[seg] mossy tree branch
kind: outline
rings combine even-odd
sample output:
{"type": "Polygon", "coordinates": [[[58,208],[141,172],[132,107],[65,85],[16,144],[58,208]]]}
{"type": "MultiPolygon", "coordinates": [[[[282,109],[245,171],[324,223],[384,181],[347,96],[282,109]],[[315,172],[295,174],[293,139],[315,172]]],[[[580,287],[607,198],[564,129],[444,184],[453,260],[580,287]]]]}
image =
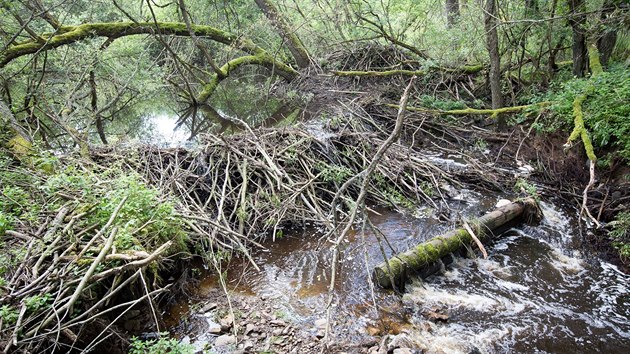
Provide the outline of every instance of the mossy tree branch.
{"type": "Polygon", "coordinates": [[[200,103],[206,102],[210,96],[214,93],[220,82],[227,78],[232,71],[242,66],[256,64],[277,71],[277,74],[290,81],[298,75],[297,71],[286,65],[277,61],[272,57],[267,54],[244,56],[231,60],[220,68],[221,75],[215,73],[208,82],[204,85],[202,90],[197,97],[197,101],[200,103]]]}
{"type": "MultiPolygon", "coordinates": [[[[565,145],[566,147],[571,146],[572,142],[579,138],[581,139],[587,155],[591,162],[595,162],[597,158],[595,154],[591,139],[585,126],[582,106],[588,96],[595,91],[595,83],[591,80],[585,90],[574,98],[573,105],[574,127],[565,145]]],[[[594,78],[604,72],[599,59],[599,52],[596,43],[594,42],[588,46],[589,65],[593,74],[590,78],[594,78]]]]}
{"type": "Polygon", "coordinates": [[[39,35],[46,41],[29,40],[10,46],[4,51],[0,53],[0,67],[3,67],[16,58],[30,54],[34,54],[95,37],[104,37],[115,39],[127,36],[145,34],[159,34],[190,37],[193,32],[197,37],[206,38],[227,45],[236,47],[251,55],[268,54],[265,50],[247,38],[243,38],[229,32],[205,25],[191,25],[189,30],[185,23],[173,22],[113,22],[109,23],[91,23],[74,26],[63,26],[54,34],[47,33],[39,35]]]}
{"type": "MultiPolygon", "coordinates": [[[[552,105],[548,100],[543,102],[526,105],[505,107],[494,109],[478,109],[470,108],[450,110],[439,110],[427,108],[409,106],[405,108],[410,111],[430,113],[440,115],[489,115],[494,118],[500,114],[509,113],[517,113],[534,108],[542,108],[552,105]]],[[[386,104],[386,106],[394,108],[399,108],[398,105],[390,104],[386,104]]]]}
{"type": "Polygon", "coordinates": [[[277,29],[282,37],[286,39],[286,44],[294,59],[299,68],[305,68],[309,66],[311,61],[309,53],[293,28],[292,29],[287,20],[283,17],[277,7],[269,0],[255,0],[255,2],[269,20],[277,29]]]}
{"type": "Polygon", "coordinates": [[[11,150],[13,154],[19,157],[23,156],[29,153],[32,148],[32,139],[24,129],[19,124],[8,105],[0,98],[0,122],[3,127],[8,127],[11,135],[7,141],[3,142],[6,147],[11,150]]]}
{"type": "Polygon", "coordinates": [[[95,37],[106,37],[111,40],[127,36],[145,34],[157,34],[206,38],[227,45],[235,47],[251,55],[234,59],[226,64],[211,77],[198,96],[198,102],[202,103],[206,101],[214,91],[219,82],[224,79],[223,75],[227,76],[232,69],[247,64],[258,64],[273,69],[275,73],[288,80],[292,80],[298,75],[296,71],[284,63],[276,59],[272,55],[249,39],[240,37],[234,34],[210,26],[171,22],[117,22],[113,23],[92,23],[75,26],[62,26],[56,34],[43,34],[39,37],[46,39],[44,41],[28,40],[8,47],[5,51],[0,52],[0,67],[3,67],[13,60],[25,55],[34,54],[95,37]]]}
{"type": "Polygon", "coordinates": [[[401,70],[401,69],[381,71],[333,71],[332,74],[336,76],[345,77],[384,77],[400,75],[403,76],[423,76],[432,71],[437,71],[456,74],[475,74],[482,71],[485,67],[482,65],[467,65],[460,68],[434,67],[428,70],[401,70]]]}

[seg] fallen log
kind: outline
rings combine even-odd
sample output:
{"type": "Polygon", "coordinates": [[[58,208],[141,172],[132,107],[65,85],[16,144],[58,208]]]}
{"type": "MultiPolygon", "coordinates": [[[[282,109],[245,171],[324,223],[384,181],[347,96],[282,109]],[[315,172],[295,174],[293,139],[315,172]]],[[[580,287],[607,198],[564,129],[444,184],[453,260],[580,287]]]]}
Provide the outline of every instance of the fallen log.
{"type": "MultiPolygon", "coordinates": [[[[377,283],[384,288],[396,287],[401,288],[409,276],[414,275],[424,278],[439,271],[443,265],[453,263],[453,255],[463,250],[465,246],[472,244],[473,238],[466,227],[461,227],[422,243],[407,251],[394,256],[375,267],[373,275],[377,283]]],[[[478,239],[483,240],[497,235],[522,221],[531,222],[539,218],[539,210],[536,202],[532,197],[523,200],[510,203],[500,207],[489,213],[475,220],[468,221],[467,225],[478,239]]]]}

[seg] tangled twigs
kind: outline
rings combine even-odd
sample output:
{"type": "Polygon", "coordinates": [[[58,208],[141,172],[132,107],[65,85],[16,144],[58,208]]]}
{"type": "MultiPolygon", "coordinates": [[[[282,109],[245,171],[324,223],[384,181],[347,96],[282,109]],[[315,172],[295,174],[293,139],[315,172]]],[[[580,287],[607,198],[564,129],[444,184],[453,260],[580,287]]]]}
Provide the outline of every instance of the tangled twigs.
{"type": "MultiPolygon", "coordinates": [[[[119,301],[114,296],[122,290],[131,286],[131,281],[137,276],[132,276],[125,280],[110,282],[114,275],[122,275],[136,270],[141,271],[153,264],[173,243],[169,240],[152,252],[138,251],[131,253],[117,253],[115,243],[119,241],[119,228],[115,223],[127,201],[127,196],[122,197],[109,216],[105,216],[102,227],[90,226],[90,217],[98,211],[81,203],[81,197],[77,196],[73,201],[66,202],[56,208],[52,203],[39,210],[42,214],[54,212],[40,217],[52,221],[42,223],[45,227],[34,224],[37,228],[29,227],[29,223],[22,223],[20,231],[12,230],[4,235],[3,240],[3,285],[0,289],[0,309],[2,321],[0,335],[3,352],[39,352],[61,350],[63,346],[86,340],[80,333],[95,331],[97,323],[110,322],[108,313],[114,309],[125,313],[139,302],[126,302],[126,305],[117,304],[102,312],[103,307],[110,301],[119,301]],[[12,237],[17,233],[22,237],[12,237]]],[[[35,177],[34,185],[45,185],[46,175],[35,177]]],[[[112,331],[102,331],[88,339],[111,336],[112,331]]],[[[164,288],[146,289],[155,297],[164,288]]],[[[34,189],[32,193],[39,193],[42,189],[34,189]]],[[[19,176],[18,170],[10,172],[19,176]]]]}
{"type": "MultiPolygon", "coordinates": [[[[402,130],[404,117],[410,90],[416,77],[414,75],[409,82],[400,100],[400,107],[397,117],[395,127],[389,136],[379,148],[366,169],[356,176],[362,176],[358,178],[363,178],[361,185],[359,194],[352,206],[346,225],[333,244],[332,249],[333,255],[327,307],[327,324],[324,338],[324,342],[328,345],[329,341],[330,324],[334,287],[336,276],[337,263],[339,255],[339,251],[338,247],[353,226],[358,211],[365,209],[365,198],[372,175],[386,152],[389,148],[399,136],[402,130]]],[[[336,205],[333,201],[333,209],[336,205]]],[[[348,182],[344,186],[348,187],[348,182]]],[[[347,181],[353,181],[353,178],[347,181]]],[[[339,193],[334,196],[336,198],[339,193]]]]}

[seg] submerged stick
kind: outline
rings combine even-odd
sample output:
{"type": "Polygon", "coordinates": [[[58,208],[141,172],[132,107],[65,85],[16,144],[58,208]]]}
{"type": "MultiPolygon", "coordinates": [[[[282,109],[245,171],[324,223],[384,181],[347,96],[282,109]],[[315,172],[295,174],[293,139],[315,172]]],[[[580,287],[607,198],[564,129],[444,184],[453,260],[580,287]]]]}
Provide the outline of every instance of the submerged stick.
{"type": "MultiPolygon", "coordinates": [[[[387,261],[376,266],[373,273],[376,281],[380,286],[387,288],[403,285],[406,281],[408,276],[416,274],[421,277],[425,277],[434,273],[440,269],[440,261],[444,260],[449,264],[452,260],[451,254],[456,253],[465,246],[473,243],[473,238],[466,228],[462,227],[431,239],[405,252],[392,257],[387,261]]],[[[523,221],[530,212],[538,210],[536,202],[532,197],[521,201],[514,202],[498,208],[480,218],[467,223],[477,237],[481,240],[498,234],[518,222],[523,221]]]]}

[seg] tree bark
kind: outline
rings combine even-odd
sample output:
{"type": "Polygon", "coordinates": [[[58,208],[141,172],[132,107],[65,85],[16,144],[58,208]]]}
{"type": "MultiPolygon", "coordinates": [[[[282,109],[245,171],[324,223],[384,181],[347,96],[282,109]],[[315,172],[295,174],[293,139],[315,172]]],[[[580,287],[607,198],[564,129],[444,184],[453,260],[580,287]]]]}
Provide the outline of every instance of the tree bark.
{"type": "Polygon", "coordinates": [[[32,147],[32,139],[31,137],[18,122],[8,105],[5,104],[4,100],[0,99],[0,122],[3,127],[8,127],[13,135],[6,143],[7,147],[18,157],[29,153],[32,147]]]}
{"type": "MultiPolygon", "coordinates": [[[[497,17],[497,8],[495,0],[486,0],[484,12],[484,22],[486,34],[486,43],[490,61],[489,79],[491,92],[492,104],[492,109],[497,109],[503,107],[503,99],[501,91],[500,72],[500,56],[498,44],[497,17]]],[[[501,128],[506,124],[503,118],[499,117],[499,127],[501,128]]]]}
{"type": "Polygon", "coordinates": [[[588,53],[586,43],[586,34],[584,28],[584,24],[586,20],[585,15],[581,13],[584,11],[584,0],[568,0],[570,12],[569,22],[572,28],[572,51],[573,67],[572,71],[574,76],[579,77],[584,77],[588,69],[588,53]]]}
{"type": "Polygon", "coordinates": [[[446,0],[447,27],[452,28],[458,22],[460,14],[459,1],[460,0],[446,0]]]}
{"type": "Polygon", "coordinates": [[[296,34],[294,29],[290,26],[288,22],[280,13],[271,0],[255,0],[255,2],[265,15],[276,28],[280,34],[286,41],[287,48],[288,48],[295,60],[298,67],[303,68],[310,66],[310,56],[304,45],[300,39],[296,34]]]}
{"type": "MultiPolygon", "coordinates": [[[[28,40],[16,45],[9,46],[6,50],[0,52],[0,68],[19,57],[30,54],[34,54],[95,37],[106,37],[111,40],[131,35],[150,34],[160,33],[164,35],[172,35],[190,37],[191,30],[196,36],[206,38],[227,45],[231,45],[251,55],[265,55],[273,58],[268,52],[249,39],[210,26],[200,25],[191,25],[190,29],[184,23],[172,22],[113,22],[109,23],[91,23],[74,26],[63,26],[54,34],[40,34],[47,42],[39,42],[35,40],[28,40]]],[[[290,67],[274,59],[277,65],[275,69],[296,74],[290,67]]]]}
{"type": "Polygon", "coordinates": [[[108,144],[105,133],[104,128],[102,117],[98,109],[98,103],[97,88],[95,79],[95,75],[92,69],[89,74],[89,81],[91,93],[91,109],[94,115],[95,123],[99,137],[102,143],[106,145],[108,144]]]}
{"type": "MultiPolygon", "coordinates": [[[[441,269],[440,261],[450,263],[454,260],[450,255],[458,252],[466,246],[472,244],[473,238],[466,228],[462,227],[431,239],[405,252],[394,256],[375,267],[373,275],[379,285],[386,288],[396,287],[400,288],[406,282],[408,277],[414,275],[425,277],[435,273],[441,269]]],[[[477,239],[482,240],[497,235],[521,221],[532,221],[526,219],[538,216],[538,208],[533,197],[520,202],[514,202],[499,208],[476,220],[468,222],[477,239]]]]}
{"type": "MultiPolygon", "coordinates": [[[[600,54],[600,61],[603,66],[607,66],[609,60],[615,47],[617,39],[617,31],[613,29],[606,29],[603,35],[597,39],[597,48],[600,54]]],[[[612,0],[608,0],[604,2],[602,8],[601,17],[601,21],[605,23],[608,14],[615,10],[615,6],[612,0]]]]}

